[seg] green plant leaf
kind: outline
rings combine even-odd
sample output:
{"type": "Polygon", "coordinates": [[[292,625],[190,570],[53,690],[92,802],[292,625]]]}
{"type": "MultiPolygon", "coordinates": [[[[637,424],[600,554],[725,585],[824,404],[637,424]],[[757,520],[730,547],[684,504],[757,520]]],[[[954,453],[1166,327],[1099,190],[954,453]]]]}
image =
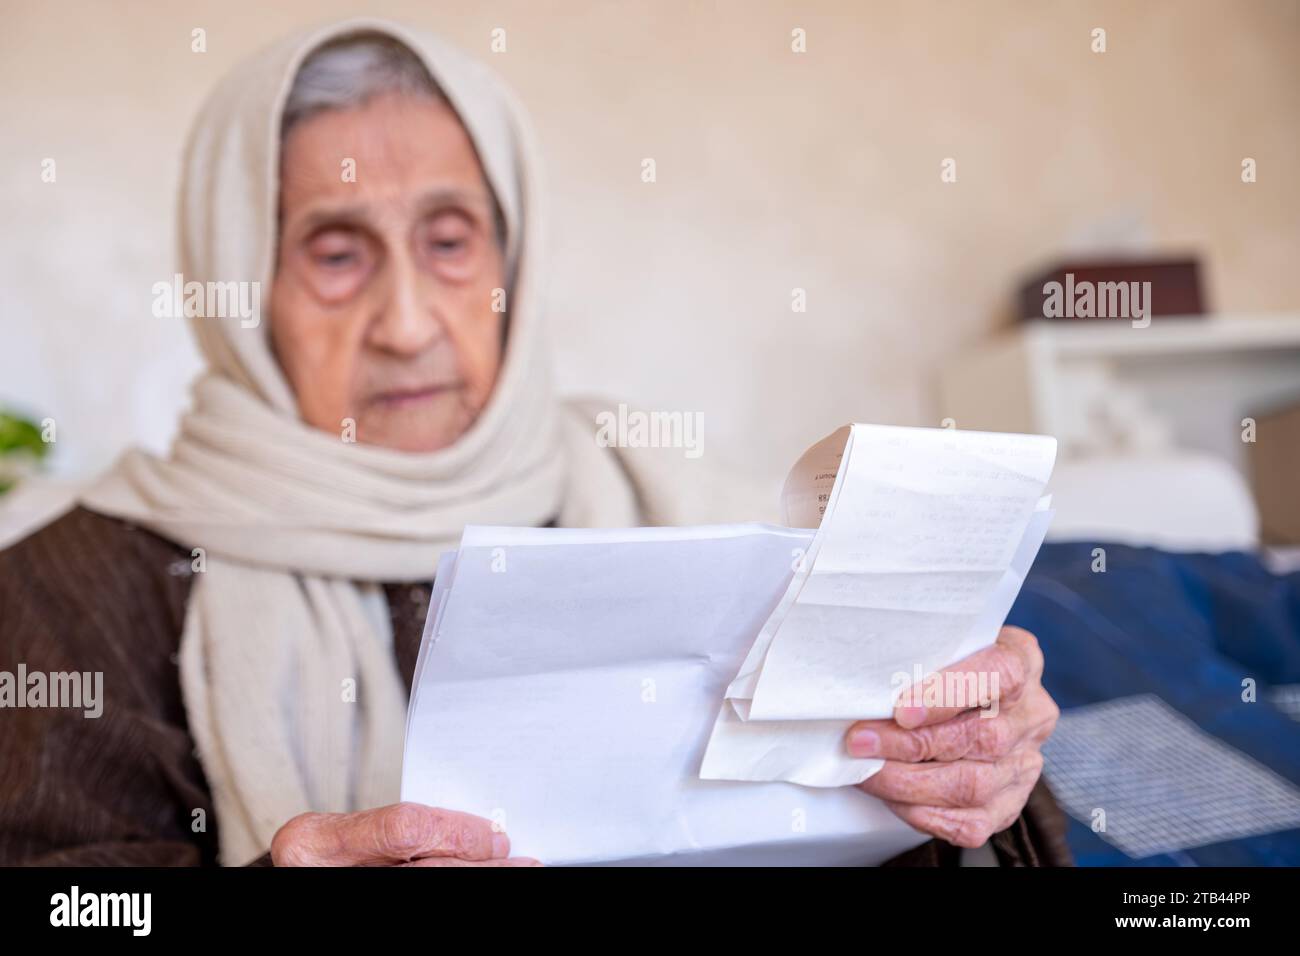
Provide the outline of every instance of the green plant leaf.
{"type": "Polygon", "coordinates": [[[0,411],[0,456],[27,454],[38,460],[42,459],[48,454],[50,447],[42,438],[39,426],[34,422],[10,413],[0,411]]]}

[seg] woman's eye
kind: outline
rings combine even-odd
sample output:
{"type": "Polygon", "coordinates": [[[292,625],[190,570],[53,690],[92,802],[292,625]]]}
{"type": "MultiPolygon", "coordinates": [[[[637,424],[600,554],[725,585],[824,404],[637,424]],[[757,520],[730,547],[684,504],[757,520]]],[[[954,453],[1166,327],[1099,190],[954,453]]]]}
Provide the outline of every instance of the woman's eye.
{"type": "Polygon", "coordinates": [[[357,264],[361,257],[357,241],[350,236],[325,234],[314,238],[308,246],[308,254],[316,265],[329,269],[347,268],[357,264]]]}
{"type": "Polygon", "coordinates": [[[463,250],[468,244],[468,236],[462,233],[455,233],[449,234],[445,232],[441,234],[435,233],[429,236],[428,244],[433,252],[444,255],[453,255],[463,250]]]}
{"type": "Polygon", "coordinates": [[[352,230],[330,229],[311,237],[304,246],[304,277],[310,288],[324,301],[341,302],[358,293],[364,286],[374,266],[374,252],[364,235],[352,230]]]}
{"type": "Polygon", "coordinates": [[[463,215],[456,213],[443,213],[426,223],[422,231],[422,245],[429,254],[440,260],[454,260],[464,257],[470,249],[473,238],[473,226],[463,215]]]}
{"type": "Polygon", "coordinates": [[[320,263],[332,267],[337,267],[349,264],[355,260],[355,256],[350,252],[341,252],[319,255],[317,261],[320,263]]]}

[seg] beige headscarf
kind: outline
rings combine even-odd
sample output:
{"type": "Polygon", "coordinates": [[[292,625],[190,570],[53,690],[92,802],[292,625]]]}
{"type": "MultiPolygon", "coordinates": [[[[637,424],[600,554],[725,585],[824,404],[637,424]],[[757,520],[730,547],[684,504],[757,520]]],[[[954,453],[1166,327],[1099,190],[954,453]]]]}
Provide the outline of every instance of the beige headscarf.
{"type": "Polygon", "coordinates": [[[342,35],[372,31],[395,37],[416,52],[463,121],[502,209],[506,227],[510,339],[495,392],[477,422],[456,444],[433,454],[412,454],[352,443],[305,425],[268,344],[269,315],[255,328],[242,328],[239,319],[197,318],[191,322],[209,369],[195,384],[193,402],[167,459],[130,451],[83,500],[87,507],[141,524],[203,555],[206,569],[196,576],[181,640],[181,678],[188,718],[215,800],[222,863],[240,865],[265,852],[275,831],[292,816],[309,810],[344,811],[386,804],[398,798],[405,701],[379,582],[429,580],[441,551],[455,545],[466,523],[595,527],[705,520],[735,494],[713,492],[698,471],[674,491],[683,453],[613,453],[597,445],[591,408],[580,414],[553,397],[538,298],[542,226],[533,138],[516,100],[488,69],[432,36],[366,18],[304,32],[262,52],[231,73],[205,105],[187,147],[180,207],[181,263],[186,282],[257,280],[269,291],[274,263],[281,111],[297,69],[315,48],[342,35]]]}

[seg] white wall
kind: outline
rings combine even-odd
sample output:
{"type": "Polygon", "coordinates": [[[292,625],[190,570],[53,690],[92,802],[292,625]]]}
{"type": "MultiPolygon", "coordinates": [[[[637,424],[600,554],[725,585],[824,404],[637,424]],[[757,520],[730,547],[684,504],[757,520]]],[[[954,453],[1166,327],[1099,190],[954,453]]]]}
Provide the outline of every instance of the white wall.
{"type": "Polygon", "coordinates": [[[1300,304],[1300,67],[1300,5],[1291,2],[1171,0],[1131,3],[904,3],[481,2],[61,2],[7,3],[0,43],[0,400],[58,420],[58,470],[76,476],[103,466],[128,441],[164,447],[197,361],[180,324],[150,317],[150,285],[173,272],[172,221],[179,147],[194,110],[213,81],[247,52],[290,27],[365,10],[437,29],[501,71],[532,111],[547,157],[553,243],[550,308],[565,389],[609,394],[649,408],[703,411],[706,453],[775,481],[804,446],[844,420],[934,424],[934,372],[940,363],[1002,321],[1021,272],[1061,251],[1096,248],[1108,240],[1204,253],[1212,302],[1232,312],[1295,310],[1300,304]],[[508,53],[487,51],[492,27],[507,28],[508,53]],[[1259,183],[1239,182],[1243,156],[1258,160],[1259,183]],[[641,158],[657,159],[659,182],[639,182],[641,158]],[[942,158],[958,159],[958,183],[939,182],[942,158]],[[807,289],[809,313],[791,313],[791,288],[807,289]],[[792,28],[808,30],[808,53],[789,52],[792,28]],[[190,53],[190,30],[207,29],[208,53],[190,53]],[[1109,52],[1091,53],[1089,32],[1106,28],[1109,52]],[[44,157],[57,159],[58,183],[40,183],[44,157]]]}

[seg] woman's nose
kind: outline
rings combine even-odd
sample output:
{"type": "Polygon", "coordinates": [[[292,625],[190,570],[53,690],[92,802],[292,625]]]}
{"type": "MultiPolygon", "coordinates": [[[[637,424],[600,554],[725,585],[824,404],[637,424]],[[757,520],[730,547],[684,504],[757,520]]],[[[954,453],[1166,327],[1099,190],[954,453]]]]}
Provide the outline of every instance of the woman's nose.
{"type": "Polygon", "coordinates": [[[386,295],[369,330],[369,344],[378,349],[400,355],[413,355],[425,351],[446,333],[434,301],[421,286],[419,272],[409,263],[400,261],[392,264],[386,295]]]}

